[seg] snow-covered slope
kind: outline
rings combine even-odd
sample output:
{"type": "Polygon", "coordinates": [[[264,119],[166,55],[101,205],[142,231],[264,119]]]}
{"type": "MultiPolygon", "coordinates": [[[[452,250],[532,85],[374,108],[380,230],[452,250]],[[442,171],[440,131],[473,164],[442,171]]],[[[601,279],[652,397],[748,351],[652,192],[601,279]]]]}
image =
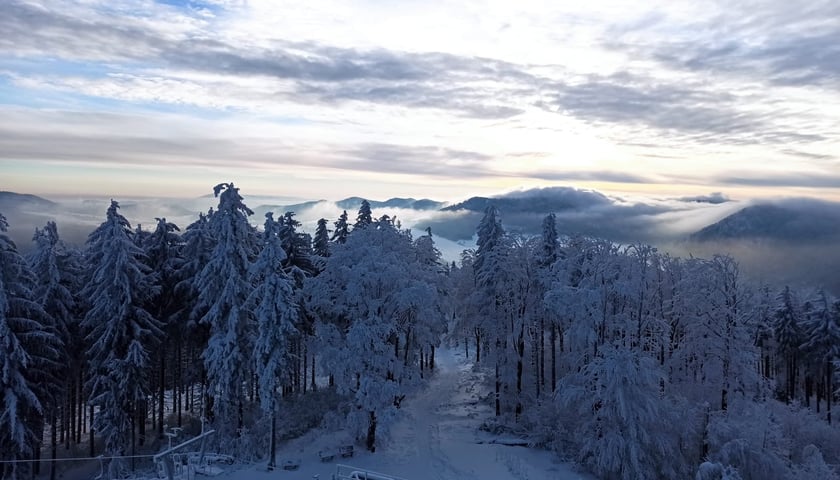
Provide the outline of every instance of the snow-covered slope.
{"type": "Polygon", "coordinates": [[[375,453],[371,454],[356,447],[356,454],[350,458],[321,463],[318,451],[336,449],[348,440],[341,435],[330,432],[314,432],[286,444],[278,450],[277,463],[281,467],[286,460],[300,461],[300,468],[295,471],[276,470],[268,473],[265,463],[228,473],[218,478],[226,480],[297,479],[330,479],[339,462],[363,469],[379,472],[408,480],[581,480],[594,478],[575,471],[572,466],[559,462],[552,453],[521,447],[504,445],[508,441],[479,430],[480,423],[494,414],[489,405],[480,400],[486,393],[480,373],[473,371],[471,363],[464,362],[463,352],[444,349],[438,355],[436,373],[427,390],[405,401],[402,406],[402,415],[375,453]]]}

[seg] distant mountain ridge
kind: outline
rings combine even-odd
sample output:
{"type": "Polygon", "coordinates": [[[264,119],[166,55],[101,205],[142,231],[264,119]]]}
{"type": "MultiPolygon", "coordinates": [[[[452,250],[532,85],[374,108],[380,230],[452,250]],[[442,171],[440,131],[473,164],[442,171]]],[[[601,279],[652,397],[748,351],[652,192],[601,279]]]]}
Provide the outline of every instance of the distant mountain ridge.
{"type": "Polygon", "coordinates": [[[54,202],[38,196],[29,194],[23,194],[7,191],[0,191],[0,209],[16,209],[22,207],[33,207],[52,208],[57,206],[58,204],[54,202]]]}
{"type": "MultiPolygon", "coordinates": [[[[384,201],[367,200],[372,209],[381,208],[393,208],[423,210],[438,210],[445,206],[446,202],[440,202],[426,198],[421,199],[393,197],[384,201]]],[[[358,209],[364,199],[361,197],[349,197],[336,202],[339,208],[346,210],[354,210],[358,209]]]]}
{"type": "Polygon", "coordinates": [[[822,202],[806,201],[781,204],[759,204],[746,207],[713,224],[709,225],[690,235],[691,240],[702,242],[721,240],[760,239],[786,241],[815,240],[824,240],[840,238],[840,211],[822,202]]]}
{"type": "Polygon", "coordinates": [[[494,205],[505,214],[524,213],[546,214],[571,210],[587,209],[594,206],[611,204],[610,199],[599,192],[568,187],[549,187],[547,188],[533,189],[520,192],[514,192],[494,197],[472,197],[464,201],[441,209],[445,211],[456,211],[463,210],[475,212],[482,212],[490,205],[494,205]]]}

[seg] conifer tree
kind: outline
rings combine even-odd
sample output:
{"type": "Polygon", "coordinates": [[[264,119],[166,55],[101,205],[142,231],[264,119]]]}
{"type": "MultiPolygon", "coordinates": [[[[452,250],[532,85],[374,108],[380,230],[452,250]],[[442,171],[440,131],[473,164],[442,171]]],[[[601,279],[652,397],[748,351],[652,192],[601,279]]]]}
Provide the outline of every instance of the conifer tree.
{"type": "Polygon", "coordinates": [[[775,322],[774,327],[778,356],[784,363],[785,375],[785,382],[783,400],[789,403],[795,398],[797,381],[797,374],[799,367],[800,347],[804,341],[802,329],[802,321],[800,309],[791,289],[786,286],[780,293],[777,299],[778,305],[775,311],[775,322]]]}
{"type": "Polygon", "coordinates": [[[260,389],[261,404],[263,411],[270,412],[272,425],[270,443],[269,466],[273,468],[274,464],[276,437],[276,402],[278,386],[287,385],[289,380],[288,374],[293,361],[291,357],[291,347],[298,334],[295,324],[298,318],[297,306],[294,298],[293,283],[282,268],[286,257],[280,237],[280,226],[269,211],[266,216],[263,248],[249,272],[250,280],[255,287],[248,298],[247,309],[253,316],[253,321],[256,325],[257,335],[254,346],[254,356],[260,389]]]}
{"type": "MultiPolygon", "coordinates": [[[[59,397],[52,403],[49,414],[49,422],[51,426],[51,455],[54,460],[57,455],[58,407],[76,400],[74,394],[78,389],[84,361],[84,342],[80,332],[80,310],[77,295],[81,287],[81,269],[77,252],[66,247],[59,237],[55,222],[49,221],[43,229],[37,229],[33,239],[35,243],[35,249],[27,258],[36,280],[34,292],[37,301],[52,320],[52,325],[63,345],[60,353],[62,361],[57,366],[55,373],[61,380],[54,385],[56,393],[65,397],[62,401],[59,397]]],[[[56,476],[56,462],[50,462],[51,478],[56,476]]],[[[66,414],[63,420],[65,424],[70,415],[66,414]]]]}
{"type": "Polygon", "coordinates": [[[252,288],[248,275],[251,260],[254,253],[255,232],[246,218],[254,212],[245,205],[238,189],[231,183],[221,183],[213,189],[219,200],[218,208],[209,220],[208,228],[215,241],[215,247],[208,261],[196,278],[196,289],[199,293],[195,309],[205,312],[200,321],[210,326],[210,337],[203,357],[206,370],[208,393],[214,404],[205,406],[208,417],[215,418],[222,438],[232,438],[235,430],[243,426],[244,402],[244,388],[251,375],[254,325],[244,305],[252,288]]]}
{"type": "MultiPolygon", "coordinates": [[[[145,238],[143,245],[147,255],[147,260],[154,276],[154,281],[158,288],[158,292],[148,306],[148,311],[161,323],[166,333],[157,356],[158,385],[157,394],[157,425],[158,435],[162,437],[164,433],[164,404],[166,387],[167,357],[170,348],[180,352],[182,331],[178,322],[174,321],[176,313],[183,308],[182,300],[176,291],[179,270],[183,262],[180,252],[181,245],[180,230],[174,223],[167,222],[165,218],[156,218],[157,223],[154,231],[145,238]]],[[[141,446],[145,435],[145,422],[140,422],[141,446]]],[[[178,394],[177,390],[173,389],[173,394],[178,394]]],[[[178,421],[180,427],[180,415],[178,421]]]]}
{"type": "Polygon", "coordinates": [[[824,290],[819,290],[814,298],[808,303],[811,307],[807,313],[807,317],[804,323],[804,341],[801,347],[807,354],[810,360],[815,366],[816,373],[825,392],[826,406],[826,417],[828,424],[832,423],[831,409],[834,392],[834,363],[840,356],[840,302],[832,302],[824,290]]]}
{"type": "Polygon", "coordinates": [[[362,228],[371,225],[373,222],[371,207],[367,200],[362,200],[358,213],[356,222],[353,227],[355,229],[362,228]]]}
{"type": "MultiPolygon", "coordinates": [[[[160,324],[145,308],[152,297],[158,293],[158,288],[154,285],[148,268],[144,263],[145,255],[133,242],[130,223],[118,212],[119,204],[112,200],[106,214],[106,220],[88,237],[86,259],[88,268],[87,283],[82,293],[91,307],[84,318],[83,325],[87,332],[87,354],[90,364],[90,377],[88,381],[89,401],[100,408],[93,425],[104,441],[106,454],[113,456],[126,455],[132,443],[138,402],[142,402],[150,392],[148,374],[150,349],[157,345],[162,335],[160,324]]],[[[113,476],[121,473],[122,461],[114,460],[109,463],[109,472],[113,476]]]]}
{"type": "Polygon", "coordinates": [[[286,212],[278,223],[278,235],[286,257],[283,261],[283,265],[286,271],[295,282],[296,285],[299,289],[305,277],[314,275],[318,271],[312,259],[311,237],[307,234],[297,232],[297,228],[302,224],[294,219],[294,212],[286,212]]]}
{"type": "MultiPolygon", "coordinates": [[[[0,460],[12,462],[32,456],[40,446],[39,442],[43,432],[44,413],[50,406],[53,394],[52,387],[59,383],[55,375],[61,347],[60,341],[51,325],[52,321],[36,300],[36,280],[28,265],[18,252],[15,244],[6,234],[8,224],[4,216],[0,213],[0,399],[2,406],[0,413],[0,460]]],[[[16,463],[0,463],[0,478],[16,479],[22,476],[16,463]]]]}
{"type": "Polygon", "coordinates": [[[503,291],[506,287],[501,277],[504,273],[508,253],[505,234],[499,212],[495,206],[491,205],[486,208],[485,213],[477,228],[477,247],[473,268],[476,278],[483,314],[475,328],[476,336],[484,337],[493,331],[495,338],[491,339],[495,347],[495,411],[497,416],[501,415],[502,363],[507,335],[511,333],[505,320],[503,291]]]}
{"type": "Polygon", "coordinates": [[[330,231],[327,226],[327,220],[323,218],[318,220],[314,238],[313,241],[313,254],[322,258],[326,258],[330,256],[330,251],[329,244],[330,236],[329,238],[330,231]]]}
{"type": "MultiPolygon", "coordinates": [[[[201,356],[206,348],[210,333],[210,325],[200,321],[208,311],[206,306],[198,307],[199,292],[197,282],[197,277],[208,263],[215,247],[215,240],[211,232],[209,219],[215,214],[212,207],[206,214],[199,214],[199,218],[185,229],[181,239],[180,255],[182,261],[176,273],[176,294],[179,299],[180,309],[174,314],[175,324],[170,327],[179,329],[179,334],[185,339],[184,343],[186,362],[182,373],[188,399],[184,407],[190,412],[194,403],[192,399],[195,394],[194,385],[199,383],[206,384],[206,371],[201,356]]],[[[209,404],[207,392],[204,392],[205,405],[209,404]]]]}
{"type": "Polygon", "coordinates": [[[334,221],[335,229],[331,238],[332,241],[338,244],[344,244],[350,232],[349,228],[348,219],[348,215],[345,209],[336,222],[334,221]]]}

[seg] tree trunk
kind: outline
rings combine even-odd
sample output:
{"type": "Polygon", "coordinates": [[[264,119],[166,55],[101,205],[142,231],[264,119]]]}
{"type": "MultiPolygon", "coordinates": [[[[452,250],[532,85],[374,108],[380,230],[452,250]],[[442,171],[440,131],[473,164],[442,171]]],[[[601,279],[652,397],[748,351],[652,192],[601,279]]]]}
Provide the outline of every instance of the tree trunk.
{"type": "Polygon", "coordinates": [[[311,389],[314,393],[317,390],[316,379],[315,380],[316,374],[316,361],[314,353],[313,353],[311,361],[311,389]]]}
{"type": "Polygon", "coordinates": [[[525,349],[524,322],[522,322],[516,343],[517,363],[516,367],[517,369],[517,378],[516,383],[517,393],[516,418],[518,419],[523,410],[522,397],[522,390],[524,366],[524,351],[525,349]]]}
{"type": "Polygon", "coordinates": [[[90,404],[89,411],[89,431],[88,429],[89,437],[89,457],[95,457],[95,448],[94,425],[94,406],[90,404]]]}
{"type": "Polygon", "coordinates": [[[369,415],[369,424],[366,441],[366,445],[367,449],[371,452],[375,452],[375,442],[377,422],[376,415],[374,411],[370,411],[369,415]]]}
{"type": "Polygon", "coordinates": [[[166,343],[165,341],[161,347],[160,363],[159,390],[157,422],[157,432],[159,440],[164,438],[164,411],[165,389],[165,380],[166,358],[165,351],[166,353],[166,343]]]}
{"type": "Polygon", "coordinates": [[[436,346],[432,345],[430,350],[429,363],[429,371],[432,372],[435,368],[435,347],[436,346]]]}
{"type": "Polygon", "coordinates": [[[207,374],[206,369],[202,369],[201,393],[204,397],[203,401],[204,405],[203,412],[204,419],[209,423],[212,423],[214,419],[214,399],[212,393],[209,389],[207,382],[207,374]]]}
{"type": "Polygon", "coordinates": [[[410,341],[410,328],[406,333],[405,343],[404,350],[404,365],[407,366],[409,365],[409,361],[410,341]]]}
{"type": "Polygon", "coordinates": [[[176,375],[175,388],[177,388],[177,423],[178,427],[182,427],[183,393],[184,395],[183,372],[182,345],[182,341],[179,335],[176,344],[176,375]]]}
{"type": "Polygon", "coordinates": [[[829,359],[826,362],[826,403],[827,421],[830,426],[832,422],[831,415],[832,396],[833,394],[832,383],[832,363],[829,359]]]}
{"type": "Polygon", "coordinates": [[[497,359],[495,367],[495,414],[497,417],[501,415],[500,400],[500,396],[501,384],[499,364],[497,359]]]}
{"type": "MultiPolygon", "coordinates": [[[[813,382],[810,376],[806,376],[805,381],[805,404],[806,408],[810,408],[811,398],[813,394],[813,382]]],[[[789,389],[789,392],[793,390],[789,389]]],[[[790,396],[788,397],[792,400],[790,396]]]]}
{"type": "Polygon", "coordinates": [[[69,451],[71,443],[76,441],[76,411],[77,403],[76,399],[77,387],[74,383],[71,388],[69,395],[67,404],[69,409],[68,414],[69,425],[68,436],[65,442],[65,449],[69,451]]]}
{"type": "Polygon", "coordinates": [[[135,469],[136,443],[136,429],[138,412],[133,407],[129,407],[130,413],[129,417],[131,418],[131,451],[130,468],[133,473],[135,469]]]}
{"type": "Polygon", "coordinates": [[[81,371],[80,376],[77,386],[77,392],[75,396],[77,404],[75,409],[76,415],[76,421],[75,436],[74,440],[77,445],[81,444],[83,415],[85,409],[84,388],[84,384],[81,377],[81,371]]]}
{"type": "Polygon", "coordinates": [[[274,470],[275,466],[276,458],[276,408],[272,400],[271,425],[270,447],[269,456],[268,471],[274,470]]]}
{"type": "Polygon", "coordinates": [[[552,324],[551,329],[550,340],[551,346],[550,350],[551,356],[551,391],[554,392],[556,391],[556,383],[557,379],[556,370],[556,348],[557,330],[556,325],[552,324]]]}
{"type": "Polygon", "coordinates": [[[41,444],[40,439],[34,443],[32,448],[33,450],[31,474],[33,480],[35,480],[40,473],[41,448],[41,444]]]}
{"type": "Polygon", "coordinates": [[[57,421],[56,407],[53,407],[51,411],[51,454],[50,475],[50,480],[56,480],[56,472],[57,444],[58,442],[56,425],[57,421]]]}
{"type": "Polygon", "coordinates": [[[303,394],[307,394],[307,386],[306,375],[308,371],[308,354],[305,342],[303,343],[302,350],[303,361],[302,378],[302,390],[303,394]]]}
{"type": "Polygon", "coordinates": [[[475,363],[480,363],[481,355],[481,344],[480,342],[481,338],[480,334],[477,330],[475,333],[476,351],[476,358],[475,363]]]}
{"type": "Polygon", "coordinates": [[[540,322],[539,347],[538,359],[539,367],[539,371],[538,378],[539,376],[538,386],[544,388],[545,384],[545,325],[544,318],[540,317],[540,322]]]}
{"type": "Polygon", "coordinates": [[[144,446],[145,443],[146,431],[147,403],[146,397],[142,400],[138,401],[137,406],[137,411],[135,417],[137,421],[138,427],[139,437],[138,441],[140,446],[144,446]]]}
{"type": "Polygon", "coordinates": [[[72,390],[74,387],[73,382],[69,382],[64,397],[62,416],[62,441],[65,451],[70,449],[71,427],[71,423],[75,423],[75,418],[71,411],[71,404],[72,390]]]}

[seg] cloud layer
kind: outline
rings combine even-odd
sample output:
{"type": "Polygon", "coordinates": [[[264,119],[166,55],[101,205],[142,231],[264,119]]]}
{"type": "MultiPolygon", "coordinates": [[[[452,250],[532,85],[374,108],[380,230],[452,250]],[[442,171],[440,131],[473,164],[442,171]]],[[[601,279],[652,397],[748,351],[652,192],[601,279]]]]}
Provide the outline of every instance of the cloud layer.
{"type": "MultiPolygon", "coordinates": [[[[65,165],[65,173],[51,169],[53,183],[80,181],[83,169],[121,167],[145,171],[146,184],[127,184],[136,194],[156,188],[152,177],[171,174],[203,184],[213,173],[232,177],[240,169],[253,170],[256,189],[301,194],[326,181],[363,184],[366,190],[378,188],[386,195],[451,197],[512,187],[569,182],[621,190],[682,190],[693,196],[714,189],[759,193],[773,187],[831,198],[838,195],[840,96],[840,31],[838,6],[822,0],[803,7],[780,1],[727,3],[655,2],[634,8],[597,2],[575,6],[535,1],[421,5],[413,2],[345,4],[319,0],[291,9],[273,2],[171,2],[11,0],[0,7],[0,169],[15,170],[13,180],[27,188],[50,166],[65,165]]],[[[87,176],[107,186],[107,173],[87,176]]]]}

